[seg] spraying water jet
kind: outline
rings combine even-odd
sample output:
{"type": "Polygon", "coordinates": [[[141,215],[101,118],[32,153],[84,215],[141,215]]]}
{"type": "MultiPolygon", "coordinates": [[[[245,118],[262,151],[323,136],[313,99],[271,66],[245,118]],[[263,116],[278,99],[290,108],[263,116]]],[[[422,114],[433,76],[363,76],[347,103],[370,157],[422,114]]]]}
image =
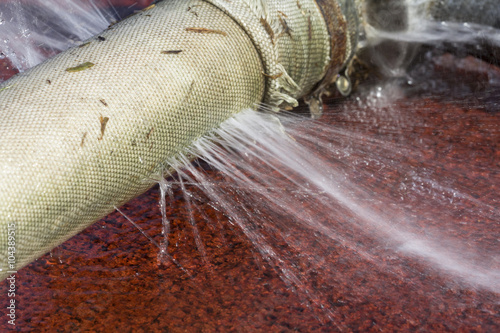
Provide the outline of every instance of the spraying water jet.
{"type": "MultiPolygon", "coordinates": [[[[368,186],[361,190],[347,180],[348,173],[338,173],[335,169],[323,168],[313,176],[299,181],[290,175],[295,171],[303,175],[316,169],[309,164],[323,165],[313,155],[311,160],[294,162],[296,155],[283,148],[281,143],[262,149],[257,146],[268,145],[268,141],[256,143],[253,137],[275,140],[281,131],[274,128],[268,117],[261,121],[259,115],[245,115],[247,120],[243,125],[231,125],[243,128],[244,134],[236,135],[230,127],[217,134],[225,136],[225,141],[219,141],[218,136],[210,137],[211,141],[201,140],[196,147],[187,151],[192,155],[197,153],[224,171],[226,162],[244,160],[238,169],[247,168],[247,174],[265,180],[267,171],[258,172],[260,167],[245,159],[246,154],[260,163],[275,166],[269,174],[280,174],[298,188],[289,191],[292,197],[281,198],[280,194],[290,183],[277,184],[274,176],[261,183],[246,183],[251,178],[243,173],[225,170],[230,185],[229,190],[218,184],[204,188],[214,203],[220,203],[240,224],[246,235],[260,246],[259,250],[265,259],[275,264],[290,288],[302,289],[307,298],[319,305],[332,304],[339,307],[346,303],[343,299],[325,300],[326,292],[318,292],[319,287],[308,284],[312,270],[296,271],[296,265],[311,265],[319,270],[321,261],[335,261],[337,269],[343,265],[331,251],[311,253],[301,253],[306,260],[301,260],[299,255],[292,257],[292,248],[302,249],[305,241],[297,238],[291,230],[297,230],[296,234],[303,235],[313,232],[325,245],[340,244],[348,248],[355,247],[360,257],[376,263],[378,258],[387,257],[383,252],[390,249],[397,258],[404,252],[436,263],[438,270],[450,271],[452,276],[461,275],[460,279],[468,284],[479,285],[483,288],[496,290],[495,280],[498,274],[496,267],[494,251],[484,251],[492,255],[491,267],[481,261],[482,257],[473,253],[470,257],[464,256],[464,251],[457,251],[465,243],[453,244],[446,242],[446,249],[438,249],[421,240],[426,239],[435,245],[436,239],[414,236],[423,231],[415,224],[411,223],[414,216],[426,216],[420,209],[410,213],[396,208],[382,214],[373,211],[378,207],[387,207],[387,201],[373,201],[374,188],[368,186]],[[315,224],[314,211],[331,211],[335,215],[348,216],[335,230],[330,222],[315,224]],[[252,216],[269,207],[279,212],[288,223],[271,223],[255,221],[252,216]],[[243,205],[244,199],[240,199],[238,207],[225,203],[224,197],[235,192],[258,192],[257,199],[251,199],[252,204],[243,205]],[[355,233],[372,233],[374,238],[381,234],[390,237],[382,246],[375,240],[356,241],[355,233]],[[273,156],[280,156],[282,160],[293,166],[291,171],[271,162],[273,156]],[[281,249],[274,247],[276,239],[286,239],[287,247],[283,243],[281,249]],[[228,153],[211,144],[214,140],[227,147],[228,153]],[[271,236],[261,235],[258,230],[271,229],[271,236]],[[331,203],[331,189],[340,203],[331,203]],[[235,145],[242,151],[231,158],[235,145]],[[361,220],[352,216],[352,212],[364,215],[361,220]],[[276,201],[268,202],[269,190],[276,201]],[[255,131],[248,139],[244,131],[255,131]],[[246,146],[256,149],[257,153],[245,150],[246,146]],[[303,221],[292,228],[293,221],[303,221]],[[442,253],[447,254],[447,258],[437,258],[442,253]],[[312,208],[301,209],[304,203],[312,208]],[[406,233],[407,226],[411,230],[410,234],[406,233]],[[234,183],[240,183],[234,191],[234,183]],[[270,182],[275,185],[269,189],[270,182]]],[[[392,148],[419,161],[419,153],[412,154],[412,150],[400,142],[392,143],[367,134],[337,131],[331,131],[331,127],[324,128],[312,126],[330,140],[318,141],[319,133],[306,134],[306,146],[331,146],[331,138],[335,138],[333,152],[352,169],[363,173],[362,165],[392,170],[403,177],[399,185],[414,188],[411,192],[402,187],[396,192],[402,196],[429,193],[436,197],[438,203],[442,200],[452,200],[454,208],[461,207],[459,199],[474,201],[473,197],[457,189],[456,185],[437,181],[432,173],[435,169],[430,164],[420,172],[409,166],[406,170],[398,170],[393,158],[384,159],[370,153],[370,149],[375,150],[377,146],[387,147],[385,157],[392,148]],[[353,146],[351,142],[358,142],[366,144],[353,146]]],[[[360,100],[360,104],[365,103],[368,108],[344,110],[345,114],[352,116],[351,123],[357,122],[368,128],[378,128],[379,133],[400,134],[401,128],[412,123],[400,116],[382,111],[394,102],[394,96],[387,95],[395,86],[387,85],[373,89],[368,97],[360,100]],[[363,114],[374,108],[380,111],[367,117],[363,114]]],[[[196,170],[180,171],[180,176],[192,183],[211,184],[211,180],[196,170]],[[193,174],[199,179],[194,183],[193,174]]],[[[477,205],[482,208],[474,212],[474,217],[494,219],[498,217],[498,212],[491,207],[483,207],[480,200],[477,205]],[[490,215],[481,213],[486,210],[490,215]]],[[[387,268],[399,274],[398,281],[403,281],[408,274],[403,265],[396,264],[387,268]]],[[[334,311],[328,311],[328,317],[335,321],[338,329],[348,329],[334,311]]],[[[282,119],[286,127],[295,126],[293,120],[282,119]]],[[[421,119],[411,119],[424,128],[427,124],[421,119]]],[[[290,135],[298,140],[303,134],[299,131],[290,135]]],[[[403,208],[411,208],[412,204],[403,200],[403,208]]],[[[489,247],[480,243],[475,252],[489,247]]],[[[325,276],[341,279],[329,271],[325,276]]],[[[370,175],[364,175],[366,181],[370,185],[370,175]]],[[[366,184],[354,178],[353,183],[366,184]]],[[[394,199],[389,199],[389,205],[395,205],[394,199]]],[[[309,158],[307,151],[298,150],[309,158]]],[[[245,118],[237,118],[230,121],[237,122],[245,118]]],[[[410,290],[418,289],[417,283],[410,290]]],[[[285,138],[285,147],[290,144],[285,138]]],[[[176,165],[172,160],[167,165],[176,165]]],[[[356,290],[352,290],[352,295],[356,295],[356,290]]]]}

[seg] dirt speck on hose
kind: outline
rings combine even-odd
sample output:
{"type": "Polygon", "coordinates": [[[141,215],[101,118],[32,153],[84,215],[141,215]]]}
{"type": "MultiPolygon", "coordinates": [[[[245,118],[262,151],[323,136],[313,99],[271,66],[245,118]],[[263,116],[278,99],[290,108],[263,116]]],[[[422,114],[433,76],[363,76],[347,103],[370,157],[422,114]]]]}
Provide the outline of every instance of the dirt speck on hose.
{"type": "Polygon", "coordinates": [[[198,7],[201,5],[196,5],[188,7],[187,11],[190,12],[197,17],[198,17],[198,13],[193,10],[192,9],[196,7],[198,7]]]}
{"type": "Polygon", "coordinates": [[[186,31],[199,33],[210,34],[219,34],[225,36],[227,36],[227,33],[223,31],[210,29],[204,28],[193,27],[189,27],[185,29],[187,30],[186,31]]]}
{"type": "MultiPolygon", "coordinates": [[[[278,39],[282,37],[282,36],[286,34],[292,39],[293,39],[293,37],[291,33],[293,31],[288,25],[285,19],[280,15],[281,16],[278,16],[280,22],[283,27],[283,31],[278,35],[278,39]]],[[[286,17],[286,14],[279,12],[281,14],[286,17]]]]}
{"type": "Polygon", "coordinates": [[[150,136],[154,130],[154,127],[152,127],[149,132],[148,132],[146,136],[146,140],[149,140],[150,136]]]}
{"type": "Polygon", "coordinates": [[[178,54],[182,52],[182,50],[166,50],[168,51],[163,51],[160,53],[165,54],[178,54]]]}
{"type": "Polygon", "coordinates": [[[156,6],[157,5],[153,4],[147,7],[142,10],[144,12],[150,10],[156,6]]]}
{"type": "Polygon", "coordinates": [[[83,147],[85,143],[86,135],[87,137],[87,132],[85,132],[82,137],[81,143],[80,146],[83,147]]]}
{"type": "Polygon", "coordinates": [[[77,72],[85,70],[90,68],[96,65],[90,62],[86,62],[84,63],[74,67],[71,67],[66,69],[67,72],[77,72]]]}
{"type": "Polygon", "coordinates": [[[87,42],[85,43],[84,43],[78,46],[80,48],[82,48],[89,45],[91,42],[87,42]]]}
{"type": "Polygon", "coordinates": [[[101,135],[99,139],[97,140],[102,140],[104,135],[107,123],[109,121],[109,117],[104,117],[100,116],[101,130],[101,135]]]}

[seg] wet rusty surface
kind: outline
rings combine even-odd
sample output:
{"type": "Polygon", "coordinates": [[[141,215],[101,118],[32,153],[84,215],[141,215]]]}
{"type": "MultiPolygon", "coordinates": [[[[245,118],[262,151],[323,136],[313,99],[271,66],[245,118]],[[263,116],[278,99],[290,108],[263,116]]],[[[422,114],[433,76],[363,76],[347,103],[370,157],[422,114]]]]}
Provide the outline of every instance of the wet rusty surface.
{"type": "MultiPolygon", "coordinates": [[[[371,249],[375,261],[361,257],[356,247],[324,242],[322,238],[297,225],[292,228],[293,233],[287,241],[274,234],[272,229],[261,228],[278,252],[295,264],[294,268],[308,283],[303,287],[317,295],[314,302],[284,282],[277,268],[265,261],[240,229],[195,188],[195,218],[206,253],[205,258],[196,245],[185,199],[180,189],[175,189],[173,202],[166,210],[171,223],[169,252],[182,267],[159,262],[157,248],[116,211],[17,273],[16,294],[17,316],[15,328],[8,325],[4,309],[0,321],[0,330],[55,332],[117,331],[130,332],[291,332],[377,331],[494,332],[500,330],[500,298],[498,293],[456,282],[453,278],[437,273],[421,261],[400,255],[384,247],[376,238],[350,229],[348,212],[318,211],[314,218],[349,236],[349,241],[371,249]],[[312,262],[303,258],[320,258],[312,262]]],[[[443,184],[449,183],[451,175],[475,198],[493,207],[499,207],[500,159],[499,145],[500,139],[500,69],[471,58],[460,59],[445,55],[426,60],[430,65],[415,69],[414,73],[419,79],[404,88],[405,97],[392,102],[390,107],[401,115],[382,122],[405,120],[406,125],[393,132],[373,125],[365,120],[379,116],[364,98],[376,82],[362,85],[358,94],[346,99],[329,99],[321,123],[350,133],[361,132],[364,136],[356,136],[358,148],[377,139],[389,145],[402,145],[419,153],[394,154],[395,161],[407,169],[432,169],[434,178],[443,184]]],[[[449,213],[450,219],[438,218],[423,222],[429,230],[446,230],[455,237],[492,252],[499,252],[500,225],[495,216],[484,214],[480,220],[468,214],[476,208],[465,206],[449,213]],[[468,224],[457,228],[457,220],[468,224]]],[[[405,177],[404,169],[381,170],[375,165],[358,166],[355,153],[341,161],[331,160],[332,168],[345,167],[351,178],[369,189],[376,188],[375,196],[397,197],[405,177]]],[[[162,239],[158,187],[124,205],[122,210],[159,243],[162,239]]],[[[442,216],[443,206],[429,207],[424,194],[410,199],[424,207],[425,216],[442,216]]],[[[287,219],[279,213],[265,210],[254,216],[258,228],[268,219],[287,219]]],[[[0,307],[7,307],[7,282],[0,282],[0,307]]],[[[216,182],[222,176],[202,163],[200,167],[216,182]]],[[[12,66],[1,60],[0,75],[12,76],[12,66]]],[[[244,192],[233,191],[235,204],[246,200],[244,192]]],[[[370,152],[374,155],[386,156],[387,152],[381,147],[370,152]]],[[[324,137],[331,134],[313,127],[313,134],[324,137]]],[[[499,263],[494,259],[486,258],[497,271],[499,263]]],[[[384,211],[387,207],[379,206],[374,210],[384,211]]]]}
{"type": "Polygon", "coordinates": [[[3,52],[0,52],[0,82],[3,82],[14,75],[18,73],[18,71],[12,64],[3,52]]]}
{"type": "MultiPolygon", "coordinates": [[[[184,198],[180,190],[175,189],[173,205],[166,209],[172,224],[169,252],[181,265],[159,263],[157,249],[121,215],[113,213],[19,272],[17,276],[17,317],[15,330],[22,331],[223,332],[270,332],[395,331],[429,331],[494,332],[500,328],[499,295],[487,290],[456,283],[452,278],[436,273],[420,261],[392,253],[366,234],[352,235],[352,241],[372,248],[376,264],[360,256],[355,247],[348,247],[333,243],[325,245],[318,236],[296,226],[293,235],[301,246],[292,248],[283,239],[275,238],[273,246],[295,263],[295,269],[307,279],[307,287],[319,295],[313,303],[282,280],[274,267],[265,262],[239,228],[220,212],[201,193],[197,193],[195,217],[206,253],[205,259],[197,247],[184,198]],[[327,260],[311,263],[301,258],[317,256],[327,260]]],[[[439,80],[443,77],[443,71],[456,78],[462,77],[471,84],[456,91],[462,98],[453,98],[454,92],[438,97],[428,89],[407,88],[408,96],[390,104],[403,117],[416,120],[403,131],[392,133],[364,123],[371,111],[367,106],[358,122],[350,110],[359,109],[358,94],[347,100],[331,99],[320,122],[351,132],[363,130],[366,140],[381,138],[386,142],[418,147],[418,157],[410,154],[398,158],[401,165],[417,168],[433,168],[435,178],[445,183],[451,175],[461,175],[460,183],[483,202],[498,208],[500,120],[496,104],[500,97],[500,91],[491,82],[499,70],[490,66],[487,72],[472,59],[462,61],[444,56],[431,63],[439,80]]],[[[499,221],[485,215],[482,220],[468,220],[467,207],[450,213],[469,224],[459,229],[454,228],[457,218],[431,220],[435,227],[448,229],[457,239],[467,239],[491,251],[498,251],[499,221]]],[[[158,188],[154,188],[123,207],[123,211],[159,243],[162,239],[158,188]]],[[[404,175],[394,170],[371,170],[369,165],[365,169],[352,168],[351,175],[358,182],[378,188],[378,195],[395,196],[404,175]]],[[[351,217],[318,210],[316,220],[339,226],[351,217]]],[[[443,207],[426,207],[424,195],[420,199],[427,215],[440,214],[443,207]]],[[[272,210],[255,216],[255,225],[267,219],[272,210]]],[[[216,181],[218,173],[202,164],[202,168],[216,181]]],[[[0,287],[0,295],[7,295],[7,285],[4,280],[0,287]]],[[[0,331],[8,328],[6,317],[2,316],[0,331]]],[[[234,192],[234,203],[245,199],[234,192]]],[[[498,269],[498,262],[492,261],[492,269],[498,269]]],[[[332,161],[332,167],[336,168],[339,161],[332,161]]]]}

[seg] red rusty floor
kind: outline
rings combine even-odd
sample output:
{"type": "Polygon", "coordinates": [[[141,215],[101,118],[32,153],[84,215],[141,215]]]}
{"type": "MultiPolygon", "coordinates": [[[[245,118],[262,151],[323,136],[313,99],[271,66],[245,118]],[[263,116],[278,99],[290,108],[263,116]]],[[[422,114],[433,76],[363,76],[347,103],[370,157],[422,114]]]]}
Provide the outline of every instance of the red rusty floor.
{"type": "MultiPolygon", "coordinates": [[[[431,331],[494,332],[500,330],[500,295],[486,288],[478,288],[457,282],[451,277],[437,273],[420,261],[392,253],[366,234],[352,235],[352,241],[372,248],[377,262],[366,260],[352,247],[321,243],[321,238],[297,228],[293,230],[302,247],[292,249],[280,238],[273,245],[296,262],[296,269],[307,277],[307,288],[318,293],[317,303],[311,303],[303,294],[286,285],[272,266],[262,260],[252,243],[200,193],[196,203],[202,213],[195,212],[208,263],[203,258],[196,246],[188,219],[189,214],[181,190],[175,190],[173,207],[166,207],[172,223],[169,252],[190,275],[174,264],[157,264],[157,249],[120,214],[113,213],[19,272],[16,299],[18,309],[15,331],[44,331],[201,332],[269,332],[394,331],[431,331]],[[303,257],[323,257],[310,267],[303,257]],[[205,216],[218,222],[206,223],[205,216]]],[[[437,181],[447,184],[450,176],[483,204],[498,209],[500,176],[500,69],[469,58],[463,60],[439,55],[414,84],[404,88],[405,96],[390,104],[404,119],[415,119],[415,123],[409,122],[403,131],[392,132],[365,121],[376,116],[366,101],[363,91],[375,83],[368,83],[360,87],[361,92],[347,99],[329,99],[321,123],[350,132],[362,130],[366,140],[379,139],[390,144],[403,144],[419,151],[418,156],[398,154],[398,164],[419,169],[432,167],[437,181]]],[[[468,215],[475,207],[450,212],[450,219],[432,219],[432,227],[448,230],[458,239],[477,244],[493,253],[499,250],[500,227],[497,214],[484,214],[480,220],[468,215]],[[466,221],[466,225],[455,228],[456,221],[466,221]]],[[[122,207],[123,211],[159,241],[161,237],[161,217],[158,206],[159,195],[156,187],[122,207]]],[[[377,189],[377,195],[395,196],[405,175],[393,170],[383,171],[369,164],[365,169],[353,168],[351,177],[360,183],[377,189]]],[[[343,224],[350,216],[337,216],[328,211],[318,211],[315,219],[330,224],[343,224]]],[[[445,206],[428,207],[425,196],[413,198],[424,207],[426,216],[440,216],[445,206]]],[[[264,211],[254,217],[256,226],[274,212],[264,211]]],[[[215,171],[200,165],[215,181],[221,176],[215,171]]],[[[2,314],[0,331],[12,329],[2,314]]],[[[484,258],[498,272],[498,258],[484,258]]],[[[0,295],[7,295],[7,283],[0,284],[0,295]]],[[[234,202],[244,200],[235,193],[234,202]]],[[[340,161],[332,161],[332,168],[340,161]]]]}

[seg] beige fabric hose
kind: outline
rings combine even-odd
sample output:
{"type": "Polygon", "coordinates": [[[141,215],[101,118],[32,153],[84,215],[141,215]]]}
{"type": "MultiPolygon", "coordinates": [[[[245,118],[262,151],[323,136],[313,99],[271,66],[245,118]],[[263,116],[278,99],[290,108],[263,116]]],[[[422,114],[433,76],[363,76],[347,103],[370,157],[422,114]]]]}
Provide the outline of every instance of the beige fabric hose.
{"type": "Polygon", "coordinates": [[[18,75],[0,86],[0,270],[0,279],[6,278],[8,271],[16,271],[53,248],[153,185],[166,166],[164,161],[182,152],[194,141],[237,112],[263,102],[275,107],[296,106],[296,99],[313,91],[335,61],[338,70],[345,59],[345,33],[336,35],[337,42],[344,46],[333,50],[330,37],[333,20],[340,32],[346,27],[336,1],[320,1],[334,8],[335,13],[330,13],[330,26],[324,21],[324,5],[320,8],[314,0],[269,1],[239,0],[175,0],[162,2],[110,28],[106,31],[26,72],[18,75]]]}

